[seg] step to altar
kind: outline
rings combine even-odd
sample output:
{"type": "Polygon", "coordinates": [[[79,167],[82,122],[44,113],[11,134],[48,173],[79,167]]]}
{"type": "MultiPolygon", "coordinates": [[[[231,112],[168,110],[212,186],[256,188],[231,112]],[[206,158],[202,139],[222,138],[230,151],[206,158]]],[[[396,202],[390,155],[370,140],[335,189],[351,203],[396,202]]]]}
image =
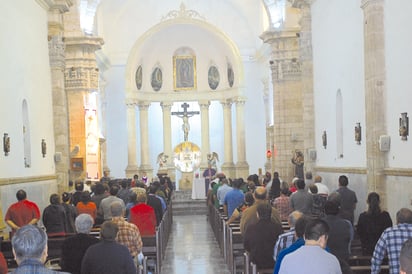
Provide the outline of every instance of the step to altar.
{"type": "Polygon", "coordinates": [[[176,216],[200,215],[205,215],[206,217],[207,211],[206,199],[198,199],[196,200],[192,199],[192,191],[186,190],[182,191],[174,191],[172,199],[173,207],[173,215],[176,216]]]}

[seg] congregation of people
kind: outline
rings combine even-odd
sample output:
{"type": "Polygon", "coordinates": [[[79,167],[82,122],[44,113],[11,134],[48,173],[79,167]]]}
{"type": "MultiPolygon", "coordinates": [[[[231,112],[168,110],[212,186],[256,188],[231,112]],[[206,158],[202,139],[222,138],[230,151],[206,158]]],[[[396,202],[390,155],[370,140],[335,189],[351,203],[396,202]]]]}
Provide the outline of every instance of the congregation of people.
{"type": "MultiPolygon", "coordinates": [[[[150,184],[147,180],[139,180],[138,174],[132,179],[111,179],[105,174],[100,181],[92,184],[79,181],[74,182],[74,191],[60,194],[54,193],[50,195],[50,204],[41,212],[35,201],[29,200],[26,191],[22,189],[18,190],[16,194],[17,202],[8,207],[4,220],[11,229],[10,236],[13,253],[18,266],[9,273],[70,273],[75,274],[100,273],[137,273],[137,268],[143,256],[142,251],[143,244],[142,237],[155,236],[156,228],[160,223],[172,196],[173,187],[170,178],[166,177],[154,178],[150,184]],[[57,237],[64,237],[59,264],[60,272],[45,267],[48,252],[47,241],[57,237]],[[92,235],[93,230],[98,232],[92,235]]],[[[6,259],[0,251],[0,274],[9,272],[6,259]]]]}
{"type": "Polygon", "coordinates": [[[393,223],[389,213],[381,208],[379,194],[371,191],[367,198],[368,209],[355,220],[355,211],[358,200],[355,192],[349,188],[349,178],[341,174],[336,183],[336,189],[330,190],[319,175],[312,177],[312,172],[307,172],[304,178],[295,177],[290,183],[282,181],[277,171],[272,174],[268,172],[264,176],[250,175],[245,182],[242,178],[234,179],[226,178],[223,173],[217,173],[211,180],[207,195],[207,204],[216,208],[223,216],[227,216],[226,225],[238,223],[243,239],[244,249],[248,254],[251,263],[255,264],[258,269],[265,270],[272,269],[274,273],[354,273],[351,267],[353,253],[356,249],[356,254],[368,259],[368,273],[377,274],[383,269],[391,273],[412,273],[412,255],[411,251],[412,233],[412,210],[403,207],[396,213],[396,219],[393,223]],[[288,228],[284,230],[286,223],[288,228]]]}

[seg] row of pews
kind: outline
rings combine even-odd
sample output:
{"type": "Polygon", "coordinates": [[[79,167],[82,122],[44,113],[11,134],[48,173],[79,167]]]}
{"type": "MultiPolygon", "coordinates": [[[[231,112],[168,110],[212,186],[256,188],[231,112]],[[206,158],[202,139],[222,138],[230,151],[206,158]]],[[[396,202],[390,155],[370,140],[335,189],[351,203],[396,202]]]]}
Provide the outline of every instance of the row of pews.
{"type": "MultiPolygon", "coordinates": [[[[160,274],[161,264],[164,258],[166,248],[169,238],[173,221],[173,215],[172,202],[170,202],[162,218],[161,222],[157,228],[154,236],[148,236],[142,237],[143,246],[142,251],[144,256],[142,264],[138,268],[138,274],[147,274],[149,270],[153,273],[160,274]]],[[[54,270],[60,270],[59,264],[61,255],[62,245],[64,240],[72,236],[72,234],[68,234],[63,236],[53,237],[48,237],[48,256],[45,266],[54,270]]],[[[0,245],[0,249],[6,260],[9,270],[10,271],[14,270],[17,266],[12,250],[11,240],[1,240],[0,245]]],[[[100,228],[97,227],[92,229],[90,235],[100,238],[100,228]]]]}
{"type": "MultiPolygon", "coordinates": [[[[250,261],[249,254],[244,249],[243,238],[240,232],[240,223],[225,224],[229,217],[226,216],[213,206],[209,206],[208,210],[209,222],[212,228],[213,232],[221,250],[224,259],[229,269],[232,274],[240,273],[249,274],[269,274],[273,273],[273,269],[258,269],[257,266],[250,261]]],[[[352,273],[359,274],[363,274],[370,273],[371,260],[371,256],[366,256],[362,255],[359,239],[355,239],[352,243],[351,248],[352,255],[349,259],[348,263],[352,273]]],[[[381,273],[384,274],[389,273],[388,259],[385,259],[381,268],[381,273]]],[[[290,230],[286,221],[282,225],[284,231],[290,230]]]]}

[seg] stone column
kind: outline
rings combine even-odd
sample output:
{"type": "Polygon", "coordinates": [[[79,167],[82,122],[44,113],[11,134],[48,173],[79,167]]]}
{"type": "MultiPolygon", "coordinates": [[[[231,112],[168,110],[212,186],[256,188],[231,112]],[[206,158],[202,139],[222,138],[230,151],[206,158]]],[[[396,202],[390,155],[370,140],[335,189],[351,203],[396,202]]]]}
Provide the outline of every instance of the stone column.
{"type": "Polygon", "coordinates": [[[56,4],[51,7],[49,11],[48,31],[49,49],[49,59],[51,71],[53,111],[53,116],[55,152],[55,164],[57,179],[58,191],[60,193],[68,190],[68,180],[69,182],[68,172],[70,165],[69,134],[69,122],[67,98],[65,87],[64,71],[65,69],[65,48],[63,40],[63,18],[62,14],[68,11],[71,4],[67,1],[63,1],[58,5],[56,4]]]}
{"type": "MultiPolygon", "coordinates": [[[[266,150],[271,150],[273,153],[273,147],[272,143],[273,137],[273,126],[271,126],[271,117],[273,117],[273,111],[271,111],[269,91],[269,81],[267,78],[263,79],[262,78],[263,90],[263,99],[265,108],[266,140],[266,150]]],[[[265,171],[272,172],[271,162],[272,158],[266,158],[265,167],[265,171]]]]}
{"type": "MultiPolygon", "coordinates": [[[[103,44],[103,39],[93,36],[85,36],[80,27],[80,19],[78,6],[71,9],[68,13],[64,14],[64,28],[65,56],[66,63],[65,74],[65,85],[68,101],[70,140],[71,157],[82,158],[83,162],[84,170],[80,171],[70,170],[70,176],[72,180],[80,179],[81,180],[85,179],[87,174],[87,165],[88,149],[86,145],[87,133],[85,118],[85,102],[88,98],[90,93],[98,92],[99,88],[99,71],[97,64],[95,52],[100,49],[103,44]]],[[[99,162],[100,157],[99,148],[97,157],[99,162]]],[[[97,137],[99,132],[94,132],[97,137]]],[[[97,115],[95,119],[100,119],[97,115]]],[[[73,2],[78,5],[78,2],[73,2]]]]}
{"type": "Polygon", "coordinates": [[[160,106],[161,105],[163,113],[163,134],[164,152],[169,158],[168,157],[167,168],[167,172],[168,176],[173,180],[171,181],[175,181],[175,169],[173,163],[173,151],[172,144],[171,123],[171,110],[173,103],[171,102],[161,102],[160,106]]]}
{"type": "Polygon", "coordinates": [[[148,130],[149,132],[148,119],[148,109],[150,106],[150,102],[143,101],[139,101],[141,102],[138,102],[138,106],[140,113],[140,129],[141,151],[141,162],[140,171],[142,172],[146,172],[149,178],[153,177],[153,169],[150,163],[149,144],[149,135],[148,130]]]}
{"type": "Polygon", "coordinates": [[[127,111],[127,125],[128,147],[128,163],[127,167],[125,171],[126,173],[126,177],[131,178],[132,178],[134,174],[137,174],[138,170],[137,158],[137,154],[136,150],[137,146],[136,142],[137,138],[136,129],[136,104],[132,102],[128,102],[126,103],[127,111]]]}
{"type": "Polygon", "coordinates": [[[301,64],[299,60],[299,47],[297,35],[299,29],[278,30],[280,31],[271,30],[267,31],[261,35],[261,39],[271,46],[272,56],[270,62],[270,67],[272,71],[273,92],[274,92],[273,100],[274,118],[274,124],[273,145],[277,147],[278,154],[272,162],[272,171],[278,171],[283,180],[290,181],[294,175],[294,168],[291,159],[295,150],[304,151],[303,130],[303,113],[302,96],[301,73],[301,64]]]}
{"type": "Polygon", "coordinates": [[[299,46],[302,76],[301,74],[302,85],[303,120],[303,140],[305,151],[303,151],[305,156],[305,171],[313,171],[316,161],[316,159],[308,157],[311,150],[315,150],[315,134],[314,130],[315,126],[314,98],[313,83],[313,63],[312,40],[312,30],[311,25],[312,21],[311,12],[311,5],[314,0],[294,0],[293,6],[301,9],[301,16],[300,24],[301,28],[299,38],[299,46]]]}
{"type": "Polygon", "coordinates": [[[236,175],[237,178],[241,177],[246,179],[249,174],[249,166],[246,160],[246,148],[245,135],[244,114],[244,110],[245,98],[239,97],[234,100],[236,108],[236,124],[237,152],[236,175]]]}
{"type": "Polygon", "coordinates": [[[384,208],[386,201],[386,190],[384,180],[383,170],[385,166],[385,161],[386,153],[379,152],[379,137],[386,134],[386,108],[385,110],[386,86],[385,41],[384,18],[384,0],[362,0],[362,8],[364,12],[364,36],[365,68],[365,90],[366,140],[367,166],[367,175],[368,191],[375,191],[380,193],[384,208]]]}
{"type": "Polygon", "coordinates": [[[231,110],[232,102],[231,100],[227,100],[221,102],[223,108],[224,128],[224,157],[225,161],[221,167],[223,173],[225,173],[226,177],[234,178],[236,176],[235,171],[235,167],[233,161],[233,155],[232,132],[232,114],[231,110]]]}
{"type": "Polygon", "coordinates": [[[202,171],[208,167],[208,165],[207,154],[212,152],[210,149],[210,141],[209,120],[209,111],[210,101],[199,101],[200,110],[201,114],[201,153],[202,151],[201,158],[202,158],[200,167],[202,171]]]}

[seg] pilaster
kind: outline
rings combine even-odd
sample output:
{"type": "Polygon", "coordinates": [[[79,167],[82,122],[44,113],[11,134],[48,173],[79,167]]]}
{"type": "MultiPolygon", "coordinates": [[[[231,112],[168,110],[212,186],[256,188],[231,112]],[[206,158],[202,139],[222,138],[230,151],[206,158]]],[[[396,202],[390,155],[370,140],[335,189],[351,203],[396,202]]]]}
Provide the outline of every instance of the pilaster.
{"type": "Polygon", "coordinates": [[[210,101],[199,101],[200,110],[201,116],[201,149],[202,153],[201,155],[202,159],[200,167],[202,171],[208,167],[207,153],[211,153],[210,146],[210,140],[209,119],[209,111],[210,101]]]}
{"type": "Polygon", "coordinates": [[[139,101],[138,104],[137,103],[140,113],[140,129],[141,143],[141,162],[140,171],[142,172],[146,172],[149,178],[153,177],[153,169],[150,163],[149,143],[149,139],[148,112],[148,107],[149,109],[151,103],[149,102],[143,101],[139,101]]]}
{"type": "Polygon", "coordinates": [[[137,145],[136,144],[136,104],[133,102],[126,102],[127,112],[127,123],[128,157],[128,164],[126,170],[125,169],[127,178],[132,178],[134,174],[138,174],[137,154],[136,149],[137,145]]]}
{"type": "Polygon", "coordinates": [[[69,133],[69,121],[67,96],[65,90],[65,80],[64,76],[65,64],[65,46],[63,40],[63,13],[69,11],[70,1],[60,1],[60,5],[56,3],[49,8],[48,30],[49,58],[51,72],[52,90],[53,112],[54,137],[55,143],[55,165],[57,178],[58,190],[59,192],[68,191],[68,171],[70,167],[69,133]]]}
{"type": "Polygon", "coordinates": [[[366,138],[367,168],[367,175],[368,191],[375,191],[380,194],[384,207],[386,203],[386,193],[384,173],[386,153],[379,151],[379,136],[386,134],[386,116],[385,103],[386,99],[385,46],[384,11],[384,0],[363,0],[361,6],[364,12],[364,45],[365,67],[365,92],[366,138]]]}
{"type": "Polygon", "coordinates": [[[161,102],[160,104],[162,108],[163,114],[163,136],[164,152],[169,158],[167,165],[167,173],[170,178],[171,178],[173,182],[175,179],[175,168],[172,161],[173,157],[172,139],[171,126],[171,110],[173,103],[171,102],[161,102]]]}

